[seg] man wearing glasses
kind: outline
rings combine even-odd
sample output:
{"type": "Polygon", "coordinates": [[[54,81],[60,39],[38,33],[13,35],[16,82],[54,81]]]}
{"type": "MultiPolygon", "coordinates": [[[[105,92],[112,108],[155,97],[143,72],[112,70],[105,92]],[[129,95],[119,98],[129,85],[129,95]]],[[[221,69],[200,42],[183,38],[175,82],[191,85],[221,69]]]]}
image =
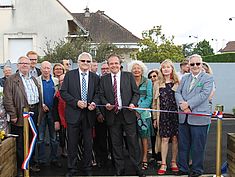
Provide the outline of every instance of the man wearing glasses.
{"type": "MultiPolygon", "coordinates": [[[[42,98],[38,83],[34,77],[30,75],[29,70],[30,72],[30,62],[29,58],[23,56],[18,59],[17,68],[18,66],[18,72],[8,77],[5,83],[4,92],[4,98],[3,103],[7,113],[10,115],[11,125],[11,133],[20,136],[16,140],[17,162],[18,176],[22,176],[21,166],[23,162],[24,156],[24,152],[23,129],[23,108],[29,108],[29,111],[35,113],[32,117],[36,126],[40,122],[39,118],[41,117],[40,112],[41,98],[42,98]]],[[[41,170],[35,165],[30,165],[30,170],[37,172],[41,170]]],[[[30,137],[32,137],[32,133],[33,132],[29,131],[30,137]]]]}
{"type": "Polygon", "coordinates": [[[79,141],[78,135],[82,134],[83,140],[83,150],[84,148],[83,157],[83,165],[84,175],[91,176],[92,174],[91,168],[92,166],[92,143],[93,139],[92,134],[92,128],[95,124],[96,112],[95,108],[99,101],[98,88],[99,90],[99,78],[96,74],[89,71],[92,60],[92,56],[88,53],[84,52],[79,55],[77,62],[79,67],[66,73],[61,89],[61,95],[66,103],[65,115],[68,127],[67,126],[68,140],[68,163],[67,161],[68,169],[67,177],[76,175],[78,171],[77,166],[78,143],[79,141]]]}
{"type": "Polygon", "coordinates": [[[61,62],[61,63],[64,67],[65,68],[65,72],[68,72],[70,69],[71,64],[70,63],[68,59],[63,59],[61,62]]]}
{"type": "MultiPolygon", "coordinates": [[[[211,122],[211,118],[207,116],[196,116],[187,114],[179,114],[179,156],[179,170],[178,175],[187,175],[187,174],[191,177],[197,177],[203,174],[203,166],[205,147],[207,138],[207,134],[208,126],[211,122]],[[190,154],[192,159],[192,166],[191,171],[189,165],[189,158],[190,154]]],[[[210,114],[210,110],[209,103],[208,99],[213,88],[213,80],[212,76],[202,71],[202,59],[200,55],[195,54],[189,57],[189,62],[191,74],[185,75],[182,79],[178,88],[175,94],[176,100],[180,111],[187,113],[192,113],[210,114]]]]}
{"type": "Polygon", "coordinates": [[[38,59],[38,55],[37,53],[33,51],[29,51],[26,55],[30,60],[30,72],[31,76],[34,76],[35,78],[41,75],[41,73],[40,69],[36,67],[38,59]]]}

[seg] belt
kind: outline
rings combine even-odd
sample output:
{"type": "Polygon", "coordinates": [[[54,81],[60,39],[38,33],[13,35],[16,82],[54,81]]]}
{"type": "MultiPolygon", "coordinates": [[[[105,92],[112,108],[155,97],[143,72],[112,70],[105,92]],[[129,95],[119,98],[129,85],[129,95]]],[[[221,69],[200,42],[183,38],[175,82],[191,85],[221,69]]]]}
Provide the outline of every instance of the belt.
{"type": "Polygon", "coordinates": [[[36,108],[38,104],[37,102],[36,104],[31,104],[27,106],[31,109],[32,109],[36,108]]]}

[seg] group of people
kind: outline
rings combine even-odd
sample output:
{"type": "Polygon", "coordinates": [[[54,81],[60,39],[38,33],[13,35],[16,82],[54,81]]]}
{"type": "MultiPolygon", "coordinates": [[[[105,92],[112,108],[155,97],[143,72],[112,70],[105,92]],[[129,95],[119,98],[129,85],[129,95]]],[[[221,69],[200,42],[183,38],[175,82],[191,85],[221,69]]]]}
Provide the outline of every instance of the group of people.
{"type": "Polygon", "coordinates": [[[181,77],[179,77],[171,60],[167,59],[161,62],[159,69],[151,70],[148,74],[146,65],[142,61],[134,60],[128,64],[128,71],[123,71],[121,64],[121,57],[112,53],[101,66],[101,76],[97,72],[97,62],[92,60],[92,56],[88,53],[84,52],[80,54],[77,60],[78,68],[69,71],[69,63],[66,59],[67,64],[54,64],[52,76],[51,72],[52,64],[47,61],[42,61],[40,70],[31,67],[32,63],[37,61],[37,54],[31,50],[25,57],[20,57],[18,61],[18,72],[8,77],[4,85],[4,106],[11,119],[11,132],[18,135],[17,142],[17,159],[18,175],[22,174],[20,168],[23,161],[23,108],[28,107],[30,111],[34,112],[33,118],[39,133],[37,145],[38,156],[31,159],[31,170],[40,171],[38,164],[43,166],[46,162],[45,139],[46,126],[48,126],[50,145],[50,164],[61,168],[61,164],[58,160],[58,147],[60,143],[62,155],[67,158],[67,165],[68,171],[65,176],[75,176],[78,172],[78,155],[82,150],[82,168],[85,176],[91,176],[95,153],[97,163],[101,166],[107,163],[109,151],[116,170],[114,175],[121,176],[125,175],[124,148],[126,148],[135,171],[132,175],[145,176],[144,172],[148,167],[148,155],[149,145],[151,139],[152,155],[161,165],[156,174],[163,175],[167,173],[167,158],[169,142],[172,144],[172,152],[170,168],[176,175],[188,175],[192,177],[200,176],[203,172],[203,164],[206,141],[210,117],[206,116],[196,116],[188,113],[196,113],[207,114],[211,112],[211,103],[215,88],[212,73],[207,74],[205,66],[210,70],[209,64],[203,62],[200,55],[192,55],[181,64],[181,77]],[[165,111],[149,111],[148,108],[165,111]],[[60,142],[55,137],[59,132],[60,142]],[[177,114],[178,111],[186,114],[177,114]]]}

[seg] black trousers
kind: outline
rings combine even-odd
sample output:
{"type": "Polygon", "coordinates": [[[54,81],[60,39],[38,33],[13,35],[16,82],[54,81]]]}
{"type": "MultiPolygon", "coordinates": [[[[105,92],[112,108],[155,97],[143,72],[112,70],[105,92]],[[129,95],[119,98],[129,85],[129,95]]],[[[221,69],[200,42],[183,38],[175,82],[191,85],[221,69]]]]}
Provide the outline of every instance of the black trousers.
{"type": "Polygon", "coordinates": [[[109,127],[111,138],[113,150],[113,154],[115,163],[115,166],[117,171],[121,171],[125,170],[124,163],[123,141],[123,132],[127,133],[126,134],[126,139],[128,147],[129,156],[131,161],[134,166],[136,171],[140,171],[140,149],[138,141],[137,131],[136,126],[136,121],[131,124],[127,124],[124,119],[123,113],[121,110],[116,116],[115,120],[112,126],[109,127]]]}
{"type": "Polygon", "coordinates": [[[81,113],[81,120],[76,124],[69,124],[68,122],[67,134],[68,132],[68,156],[67,160],[68,160],[67,164],[68,166],[68,170],[71,172],[75,172],[78,170],[77,167],[77,158],[78,152],[79,136],[83,137],[82,138],[83,152],[83,159],[82,157],[83,163],[83,169],[84,171],[88,171],[91,170],[92,166],[91,162],[92,160],[92,146],[93,142],[92,135],[92,127],[90,127],[87,118],[86,113],[81,113]]]}
{"type": "Polygon", "coordinates": [[[106,122],[100,122],[96,121],[95,126],[95,132],[94,145],[94,149],[96,157],[96,160],[101,163],[105,163],[108,159],[108,138],[107,134],[108,134],[106,122]]]}

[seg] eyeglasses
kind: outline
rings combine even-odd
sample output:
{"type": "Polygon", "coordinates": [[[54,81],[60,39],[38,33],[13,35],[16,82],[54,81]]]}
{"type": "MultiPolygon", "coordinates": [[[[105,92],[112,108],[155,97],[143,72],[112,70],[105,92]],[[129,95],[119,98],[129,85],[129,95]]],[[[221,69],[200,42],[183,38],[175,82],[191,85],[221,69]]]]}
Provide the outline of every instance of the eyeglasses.
{"type": "Polygon", "coordinates": [[[190,67],[191,65],[192,67],[196,65],[196,66],[200,66],[202,64],[200,63],[190,63],[190,67]]]}
{"type": "Polygon", "coordinates": [[[31,59],[30,57],[30,61],[36,61],[38,59],[31,59]]]}
{"type": "Polygon", "coordinates": [[[101,68],[101,70],[108,70],[110,68],[101,68]]]}
{"type": "Polygon", "coordinates": [[[152,75],[154,76],[149,76],[149,79],[154,78],[158,77],[156,76],[158,75],[152,75]]]}
{"type": "Polygon", "coordinates": [[[72,64],[68,63],[65,63],[65,65],[70,66],[72,64]]]}
{"type": "Polygon", "coordinates": [[[91,61],[89,60],[80,60],[80,62],[86,63],[84,62],[88,63],[91,63],[91,61]]]}
{"type": "Polygon", "coordinates": [[[26,65],[30,65],[30,63],[21,62],[17,64],[26,65]]]}

